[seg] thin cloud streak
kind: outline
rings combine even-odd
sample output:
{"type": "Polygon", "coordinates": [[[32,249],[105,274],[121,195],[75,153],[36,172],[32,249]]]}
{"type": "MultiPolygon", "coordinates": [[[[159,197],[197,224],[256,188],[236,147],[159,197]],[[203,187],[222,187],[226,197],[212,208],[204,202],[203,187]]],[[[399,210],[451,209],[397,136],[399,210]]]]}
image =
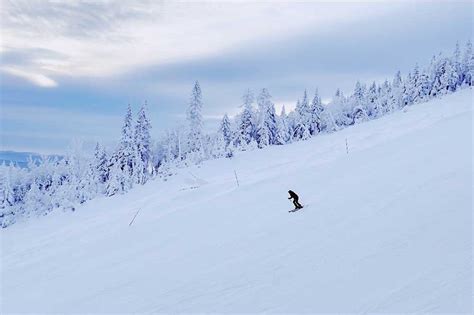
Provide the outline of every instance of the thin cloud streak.
{"type": "Polygon", "coordinates": [[[3,67],[1,70],[11,75],[17,76],[18,77],[23,78],[38,86],[48,88],[56,87],[58,85],[57,82],[50,78],[42,74],[25,71],[20,69],[16,69],[11,67],[3,67]]]}

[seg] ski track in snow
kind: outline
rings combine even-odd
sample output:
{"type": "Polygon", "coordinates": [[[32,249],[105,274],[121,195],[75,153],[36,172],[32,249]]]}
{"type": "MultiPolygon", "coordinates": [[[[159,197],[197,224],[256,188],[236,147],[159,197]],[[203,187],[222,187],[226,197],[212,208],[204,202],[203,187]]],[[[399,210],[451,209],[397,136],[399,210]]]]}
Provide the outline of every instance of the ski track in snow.
{"type": "Polygon", "coordinates": [[[2,313],[37,312],[41,313],[166,312],[278,312],[421,313],[425,312],[472,313],[472,89],[467,89],[427,103],[414,105],[403,111],[304,142],[236,154],[235,158],[207,161],[202,166],[179,170],[179,174],[166,181],[155,180],[134,189],[125,195],[96,199],[79,207],[72,213],[59,212],[21,222],[1,231],[1,278],[2,313]],[[290,188],[299,193],[302,204],[311,205],[295,213],[287,213],[293,206],[286,193],[290,188]],[[240,187],[235,182],[234,169],[239,177],[240,187]],[[140,208],[132,227],[128,224],[140,208]],[[347,155],[345,144],[346,137],[350,148],[347,155]]]}

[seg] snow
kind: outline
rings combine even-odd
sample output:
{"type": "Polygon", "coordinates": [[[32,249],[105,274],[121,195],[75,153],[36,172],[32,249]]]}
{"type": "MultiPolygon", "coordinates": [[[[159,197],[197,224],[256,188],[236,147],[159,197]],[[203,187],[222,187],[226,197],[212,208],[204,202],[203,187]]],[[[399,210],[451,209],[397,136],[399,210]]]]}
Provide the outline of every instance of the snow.
{"type": "Polygon", "coordinates": [[[164,312],[345,312],[356,313],[379,312],[431,312],[472,313],[472,106],[472,89],[465,90],[327,135],[318,136],[308,141],[236,154],[234,158],[208,161],[201,166],[184,169],[167,181],[151,181],[123,195],[93,199],[73,212],[57,213],[13,225],[1,231],[2,313],[37,312],[41,313],[164,312]],[[299,194],[302,203],[310,205],[295,213],[287,213],[293,207],[286,193],[290,188],[299,194]],[[128,225],[139,208],[139,213],[133,224],[128,225]],[[240,187],[236,184],[234,169],[238,176],[240,187]],[[346,154],[346,138],[350,150],[346,154]]]}

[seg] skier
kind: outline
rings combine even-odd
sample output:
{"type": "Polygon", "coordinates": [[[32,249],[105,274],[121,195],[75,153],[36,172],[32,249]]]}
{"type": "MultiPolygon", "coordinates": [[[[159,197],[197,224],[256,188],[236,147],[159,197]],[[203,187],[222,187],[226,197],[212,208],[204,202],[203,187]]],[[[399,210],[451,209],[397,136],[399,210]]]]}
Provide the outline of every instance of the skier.
{"type": "Polygon", "coordinates": [[[291,190],[288,191],[288,192],[290,196],[288,199],[293,199],[293,203],[295,206],[295,210],[303,208],[303,206],[298,202],[299,198],[297,194],[291,190]]]}

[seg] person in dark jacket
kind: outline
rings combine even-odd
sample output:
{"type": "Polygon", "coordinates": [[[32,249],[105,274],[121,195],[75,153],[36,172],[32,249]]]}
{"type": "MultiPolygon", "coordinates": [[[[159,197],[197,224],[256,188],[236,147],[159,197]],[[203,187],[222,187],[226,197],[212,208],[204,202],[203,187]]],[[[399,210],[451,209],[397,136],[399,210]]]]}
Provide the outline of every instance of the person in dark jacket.
{"type": "Polygon", "coordinates": [[[288,191],[288,192],[290,196],[288,199],[293,199],[293,203],[295,206],[295,210],[303,208],[303,207],[299,202],[299,197],[296,193],[291,190],[288,191]]]}

